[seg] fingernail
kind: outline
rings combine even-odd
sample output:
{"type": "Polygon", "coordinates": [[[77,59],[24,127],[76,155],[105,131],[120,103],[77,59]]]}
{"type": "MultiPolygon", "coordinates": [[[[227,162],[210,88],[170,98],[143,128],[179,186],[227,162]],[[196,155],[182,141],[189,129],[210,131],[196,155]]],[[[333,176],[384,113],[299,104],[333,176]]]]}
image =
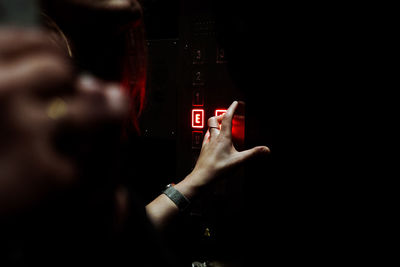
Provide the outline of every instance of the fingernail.
{"type": "Polygon", "coordinates": [[[263,147],[263,148],[262,152],[265,153],[270,153],[270,149],[267,147],[263,147]]]}

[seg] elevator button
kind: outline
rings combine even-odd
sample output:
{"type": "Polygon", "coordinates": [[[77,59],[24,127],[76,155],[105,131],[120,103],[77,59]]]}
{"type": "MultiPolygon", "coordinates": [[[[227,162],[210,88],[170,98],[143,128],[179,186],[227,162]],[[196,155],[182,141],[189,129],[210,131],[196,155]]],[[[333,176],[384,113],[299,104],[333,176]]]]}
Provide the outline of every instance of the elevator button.
{"type": "Polygon", "coordinates": [[[218,64],[222,64],[227,62],[226,59],[225,49],[220,47],[218,47],[217,50],[217,54],[216,63],[218,64]]]}
{"type": "Polygon", "coordinates": [[[192,83],[195,87],[195,85],[200,86],[204,85],[205,81],[204,75],[204,71],[198,70],[194,71],[193,70],[192,77],[192,83]]]}
{"type": "Polygon", "coordinates": [[[199,88],[193,90],[193,94],[192,105],[195,106],[203,106],[204,104],[204,99],[203,90],[199,88]]]}
{"type": "Polygon", "coordinates": [[[204,109],[193,109],[192,112],[192,128],[204,128],[204,109]]]}
{"type": "Polygon", "coordinates": [[[203,64],[204,62],[204,53],[202,49],[193,49],[192,56],[192,63],[195,64],[203,64]]]}
{"type": "Polygon", "coordinates": [[[193,131],[192,134],[192,148],[195,149],[200,149],[202,145],[203,137],[203,132],[201,131],[193,131]]]}

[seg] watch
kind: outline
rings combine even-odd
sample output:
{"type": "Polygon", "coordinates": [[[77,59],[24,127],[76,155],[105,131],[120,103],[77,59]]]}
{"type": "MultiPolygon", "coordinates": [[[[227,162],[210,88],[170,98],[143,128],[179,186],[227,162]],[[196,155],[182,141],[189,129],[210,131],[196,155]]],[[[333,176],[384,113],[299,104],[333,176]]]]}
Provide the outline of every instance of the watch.
{"type": "Polygon", "coordinates": [[[173,201],[179,209],[180,211],[184,211],[190,204],[190,201],[180,192],[173,186],[175,184],[168,184],[163,192],[163,193],[173,201]]]}

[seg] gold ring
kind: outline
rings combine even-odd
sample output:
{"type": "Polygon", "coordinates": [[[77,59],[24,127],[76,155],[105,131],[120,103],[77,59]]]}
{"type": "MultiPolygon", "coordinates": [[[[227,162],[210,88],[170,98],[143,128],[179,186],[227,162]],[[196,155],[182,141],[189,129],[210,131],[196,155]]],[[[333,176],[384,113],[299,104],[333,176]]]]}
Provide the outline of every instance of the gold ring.
{"type": "Polygon", "coordinates": [[[67,110],[67,105],[63,99],[59,97],[56,97],[48,104],[46,112],[48,117],[52,119],[56,120],[62,117],[66,114],[67,110]]]}

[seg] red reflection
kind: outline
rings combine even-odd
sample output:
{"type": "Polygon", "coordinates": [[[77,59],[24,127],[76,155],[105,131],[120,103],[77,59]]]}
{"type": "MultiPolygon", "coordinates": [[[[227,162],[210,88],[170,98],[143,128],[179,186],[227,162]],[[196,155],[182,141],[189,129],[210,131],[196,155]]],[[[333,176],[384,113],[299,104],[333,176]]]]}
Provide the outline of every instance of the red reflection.
{"type": "Polygon", "coordinates": [[[234,144],[238,147],[236,148],[240,149],[242,148],[244,144],[245,134],[245,117],[242,115],[235,115],[232,121],[232,137],[234,144]]]}
{"type": "Polygon", "coordinates": [[[235,146],[239,151],[244,149],[245,129],[245,103],[241,101],[240,101],[238,106],[235,112],[235,114],[232,121],[232,140],[235,146]]]}
{"type": "Polygon", "coordinates": [[[215,111],[215,116],[219,116],[225,114],[227,111],[227,109],[218,109],[216,110],[215,111]]]}

